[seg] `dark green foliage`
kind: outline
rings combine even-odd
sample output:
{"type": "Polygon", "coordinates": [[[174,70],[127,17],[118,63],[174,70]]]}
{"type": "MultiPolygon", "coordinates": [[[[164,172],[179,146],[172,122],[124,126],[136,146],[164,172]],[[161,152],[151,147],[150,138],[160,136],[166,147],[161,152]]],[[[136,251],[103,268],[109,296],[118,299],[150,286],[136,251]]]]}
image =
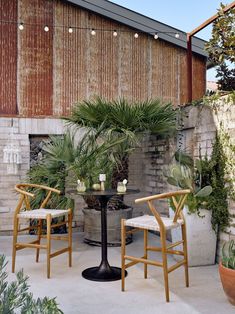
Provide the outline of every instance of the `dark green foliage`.
{"type": "Polygon", "coordinates": [[[176,117],[176,113],[171,104],[163,104],[158,100],[153,100],[134,103],[128,103],[124,98],[116,101],[108,101],[98,97],[93,100],[85,101],[78,103],[74,108],[70,117],[65,118],[70,125],[78,127],[85,127],[96,134],[96,137],[104,141],[110,141],[121,137],[125,139],[113,148],[112,155],[115,161],[115,165],[112,177],[112,187],[116,189],[117,182],[124,179],[128,179],[128,154],[137,146],[142,135],[147,132],[151,132],[160,136],[163,136],[171,134],[175,131],[176,125],[175,121],[176,117]]]}
{"type": "Polygon", "coordinates": [[[221,10],[225,7],[222,3],[220,9],[218,10],[219,16],[213,23],[212,37],[205,46],[206,49],[209,55],[210,60],[215,64],[218,65],[217,72],[217,76],[220,90],[230,91],[235,89],[235,85],[234,81],[235,77],[235,71],[234,67],[235,57],[235,8],[231,9],[225,13],[221,10]],[[230,71],[226,64],[226,61],[232,62],[231,63],[233,67],[230,71]]]}
{"type": "Polygon", "coordinates": [[[63,313],[58,307],[55,298],[51,299],[45,297],[42,299],[34,299],[32,293],[28,292],[29,287],[28,282],[28,277],[24,275],[23,270],[22,270],[16,274],[16,280],[11,282],[7,282],[7,274],[5,270],[6,265],[5,256],[0,255],[0,314],[13,314],[17,313],[26,314],[59,314],[63,313]]]}
{"type": "MultiPolygon", "coordinates": [[[[59,195],[53,193],[47,207],[50,208],[73,208],[73,201],[69,198],[65,196],[65,186],[66,178],[75,184],[78,179],[85,181],[87,187],[91,188],[92,184],[98,182],[99,173],[106,173],[107,183],[111,182],[111,175],[115,162],[113,155],[113,147],[123,141],[122,137],[117,138],[104,143],[98,143],[96,136],[91,133],[86,133],[76,145],[75,142],[74,135],[69,132],[59,137],[57,136],[52,136],[44,143],[43,148],[44,153],[42,159],[38,164],[31,168],[28,174],[29,181],[33,183],[45,185],[59,189],[62,193],[59,195]]],[[[32,208],[38,208],[45,197],[44,191],[33,190],[36,196],[32,201],[32,208]]]]}
{"type": "Polygon", "coordinates": [[[219,16],[213,23],[212,37],[206,45],[206,49],[209,54],[210,59],[216,64],[220,64],[227,60],[231,62],[235,62],[235,30],[234,32],[235,24],[235,8],[230,10],[225,13],[221,10],[225,7],[222,3],[220,9],[218,10],[219,16]]]}
{"type": "Polygon", "coordinates": [[[130,104],[124,99],[110,102],[98,97],[91,101],[84,101],[76,105],[73,110],[71,116],[65,119],[74,125],[83,126],[94,129],[118,133],[124,133],[128,136],[132,136],[130,132],[137,133],[141,133],[147,131],[160,135],[170,134],[171,132],[175,130],[175,119],[176,115],[171,104],[163,104],[158,100],[152,100],[130,104]]]}
{"type": "Polygon", "coordinates": [[[212,210],[212,225],[215,230],[218,226],[219,231],[223,231],[229,224],[229,220],[228,203],[227,199],[228,195],[228,191],[225,184],[225,168],[226,158],[223,152],[223,147],[219,139],[218,134],[213,145],[213,150],[210,162],[207,163],[205,170],[207,173],[208,180],[210,180],[213,190],[211,195],[210,195],[208,204],[208,208],[212,210]]]}
{"type": "Polygon", "coordinates": [[[216,76],[218,79],[217,83],[219,84],[219,90],[226,91],[230,91],[235,90],[235,70],[234,68],[230,69],[228,67],[225,63],[220,64],[217,69],[217,74],[216,76]]]}

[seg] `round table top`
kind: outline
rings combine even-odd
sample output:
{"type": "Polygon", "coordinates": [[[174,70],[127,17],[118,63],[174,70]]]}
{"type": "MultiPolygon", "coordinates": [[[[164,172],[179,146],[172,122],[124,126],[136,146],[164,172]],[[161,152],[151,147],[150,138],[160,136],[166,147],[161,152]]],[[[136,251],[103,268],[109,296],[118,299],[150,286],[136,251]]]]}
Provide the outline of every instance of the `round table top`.
{"type": "Polygon", "coordinates": [[[75,189],[72,189],[65,192],[68,194],[75,194],[85,196],[91,195],[98,196],[105,196],[122,195],[135,194],[140,192],[140,190],[138,189],[127,189],[126,192],[117,192],[117,190],[115,189],[107,189],[103,191],[99,190],[92,190],[90,189],[83,192],[79,192],[75,189]]]}

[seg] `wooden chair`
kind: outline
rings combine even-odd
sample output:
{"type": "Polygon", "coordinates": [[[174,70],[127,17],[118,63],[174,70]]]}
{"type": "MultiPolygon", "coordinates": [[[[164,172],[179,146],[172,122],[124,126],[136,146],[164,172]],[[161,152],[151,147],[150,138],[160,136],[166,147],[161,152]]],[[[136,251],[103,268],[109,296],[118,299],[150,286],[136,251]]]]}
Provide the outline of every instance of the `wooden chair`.
{"type": "Polygon", "coordinates": [[[122,292],[125,288],[125,269],[138,263],[144,263],[144,278],[147,278],[147,264],[163,267],[165,288],[166,301],[169,302],[169,293],[168,274],[179,267],[184,265],[185,271],[185,279],[186,287],[189,287],[188,265],[187,248],[186,229],[185,220],[182,211],[187,195],[192,191],[188,190],[180,190],[180,191],[165,193],[142,198],[134,200],[137,203],[144,203],[146,201],[153,215],[146,215],[126,220],[122,218],[121,227],[121,239],[122,245],[121,249],[122,271],[122,292]],[[125,239],[127,234],[132,233],[143,229],[144,235],[144,252],[142,258],[126,255],[125,239]],[[160,216],[153,203],[156,200],[160,200],[165,199],[171,200],[172,204],[175,208],[175,214],[173,218],[164,217],[160,216]],[[182,235],[182,240],[175,243],[167,244],[166,239],[166,232],[171,229],[181,227],[182,235]],[[160,232],[161,247],[154,247],[148,246],[148,230],[160,232]],[[167,258],[167,254],[183,255],[183,259],[172,266],[168,267],[167,258]],[[162,262],[148,259],[148,251],[160,251],[162,255],[162,262]],[[172,249],[182,243],[183,244],[183,251],[172,249]],[[130,231],[126,231],[126,227],[133,227],[130,231]]]}
{"type": "Polygon", "coordinates": [[[51,258],[63,253],[68,252],[69,260],[69,267],[72,267],[72,213],[71,209],[44,209],[50,198],[52,193],[60,194],[59,190],[50,187],[34,184],[17,184],[14,189],[20,194],[19,201],[15,210],[14,217],[13,243],[12,262],[12,271],[14,274],[15,268],[16,251],[26,248],[36,248],[36,262],[39,262],[39,253],[40,249],[46,249],[47,253],[47,277],[50,278],[50,260],[51,258]],[[19,232],[30,230],[37,229],[37,240],[27,243],[20,243],[17,239],[19,232]],[[39,209],[32,209],[30,203],[30,198],[34,198],[35,194],[31,193],[33,188],[36,191],[45,191],[45,198],[41,204],[39,209]],[[64,236],[59,236],[51,235],[51,228],[60,226],[68,224],[68,235],[64,236]],[[51,253],[51,239],[69,242],[66,247],[55,252],[51,253]],[[19,229],[19,223],[20,219],[36,219],[37,223],[36,225],[21,229],[19,229]],[[54,224],[52,224],[52,218],[63,217],[68,216],[67,220],[54,224]],[[46,220],[46,235],[42,235],[42,221],[46,220]],[[41,244],[41,238],[46,238],[46,244],[41,244]],[[30,191],[26,190],[30,189],[30,191]]]}

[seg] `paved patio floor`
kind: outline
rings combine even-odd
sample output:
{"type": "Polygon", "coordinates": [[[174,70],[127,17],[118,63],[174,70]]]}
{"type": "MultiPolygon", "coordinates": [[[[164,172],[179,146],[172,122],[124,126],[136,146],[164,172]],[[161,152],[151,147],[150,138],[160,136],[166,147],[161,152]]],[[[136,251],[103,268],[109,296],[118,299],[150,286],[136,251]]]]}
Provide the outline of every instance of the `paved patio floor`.
{"type": "MultiPolygon", "coordinates": [[[[18,252],[16,262],[16,271],[23,267],[25,272],[29,277],[30,291],[37,297],[42,296],[56,297],[61,309],[67,314],[118,314],[122,313],[135,314],[165,313],[170,314],[194,314],[198,313],[229,314],[235,313],[235,307],[229,304],[223,292],[218,273],[218,265],[190,268],[190,288],[184,287],[184,273],[183,266],[169,275],[170,293],[170,303],[165,302],[164,286],[162,269],[160,268],[149,266],[149,279],[143,279],[143,266],[138,264],[128,269],[128,276],[126,279],[126,292],[121,292],[120,287],[121,281],[107,282],[96,282],[87,280],[82,277],[81,273],[85,268],[99,265],[101,252],[99,247],[90,246],[83,243],[83,233],[75,233],[73,236],[73,268],[67,267],[67,253],[56,257],[52,261],[51,270],[51,279],[46,279],[46,256],[42,252],[40,261],[37,265],[35,262],[35,256],[33,249],[26,249],[18,252]]],[[[14,274],[10,274],[11,254],[11,244],[12,238],[7,236],[0,236],[0,253],[6,255],[9,262],[8,267],[10,280],[14,278],[14,274]]],[[[141,254],[142,250],[142,234],[136,234],[133,243],[127,246],[128,252],[135,252],[141,254]]],[[[120,266],[120,247],[108,249],[109,260],[111,265],[120,266]]],[[[150,238],[151,243],[158,242],[159,238],[151,233],[150,238]]],[[[159,253],[152,253],[156,255],[160,257],[159,253]]],[[[55,245],[59,246],[58,241],[55,245]]],[[[174,262],[171,258],[170,263],[174,262]]]]}

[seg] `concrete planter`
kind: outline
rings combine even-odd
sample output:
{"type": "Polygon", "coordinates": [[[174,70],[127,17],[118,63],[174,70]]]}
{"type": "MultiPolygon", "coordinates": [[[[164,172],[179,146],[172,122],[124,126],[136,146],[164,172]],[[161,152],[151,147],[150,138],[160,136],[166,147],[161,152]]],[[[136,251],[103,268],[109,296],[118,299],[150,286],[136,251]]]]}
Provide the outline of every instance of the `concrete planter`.
{"type": "MultiPolygon", "coordinates": [[[[210,265],[215,264],[216,250],[216,243],[217,239],[216,234],[212,228],[211,223],[211,211],[201,209],[200,214],[205,217],[201,218],[196,214],[189,214],[186,206],[183,210],[184,216],[186,220],[187,239],[188,249],[188,256],[189,266],[195,266],[210,265]]],[[[181,229],[179,228],[171,231],[172,238],[172,242],[176,242],[182,239],[181,236],[181,229]]],[[[173,210],[170,207],[170,216],[172,217],[174,214],[173,210]]],[[[175,260],[179,260],[181,257],[174,255],[175,260]]],[[[182,250],[182,245],[175,248],[182,250]]]]}
{"type": "MultiPolygon", "coordinates": [[[[121,246],[121,219],[128,219],[132,217],[133,208],[129,207],[129,208],[118,210],[111,211],[107,211],[107,238],[108,246],[121,246]]],[[[84,217],[84,242],[93,245],[100,245],[101,241],[101,212],[94,209],[83,209],[84,217]]],[[[127,234],[126,241],[127,244],[132,242],[132,236],[127,234]]]]}

